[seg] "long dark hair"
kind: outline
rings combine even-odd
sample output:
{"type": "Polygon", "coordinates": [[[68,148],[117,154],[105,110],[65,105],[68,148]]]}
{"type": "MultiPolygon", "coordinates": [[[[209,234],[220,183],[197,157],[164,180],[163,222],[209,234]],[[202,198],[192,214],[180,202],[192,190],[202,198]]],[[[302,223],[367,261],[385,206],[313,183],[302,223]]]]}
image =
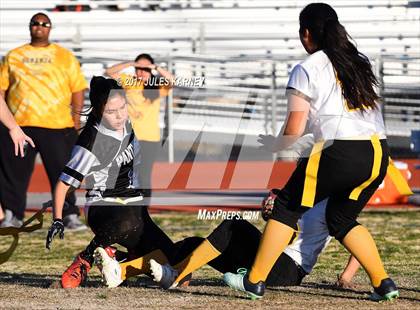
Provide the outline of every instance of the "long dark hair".
{"type": "Polygon", "coordinates": [[[368,57],[358,51],[356,47],[349,39],[351,39],[343,25],[340,24],[338,17],[335,11],[330,5],[323,3],[313,3],[308,5],[301,11],[299,19],[301,34],[306,28],[311,35],[314,43],[318,50],[323,50],[330,60],[341,84],[343,97],[347,102],[349,108],[364,110],[377,107],[377,101],[380,97],[376,94],[375,87],[379,84],[372,70],[368,57]]]}
{"type": "MultiPolygon", "coordinates": [[[[143,94],[146,99],[150,99],[151,102],[160,97],[160,92],[159,90],[160,88],[158,84],[158,80],[157,77],[152,74],[149,80],[144,82],[144,89],[143,94]]],[[[141,53],[143,54],[139,54],[135,59],[135,63],[136,62],[141,59],[145,59],[149,61],[152,64],[154,64],[154,60],[152,56],[151,55],[146,53],[141,53]]]]}
{"type": "Polygon", "coordinates": [[[89,125],[94,125],[100,123],[105,106],[108,100],[118,95],[125,98],[125,93],[122,87],[118,84],[116,80],[112,79],[108,79],[101,76],[95,76],[91,79],[90,86],[89,97],[91,104],[90,108],[88,110],[84,115],[87,115],[88,117],[85,127],[89,125]]]}
{"type": "Polygon", "coordinates": [[[152,63],[153,64],[154,64],[154,60],[152,56],[151,55],[146,53],[141,53],[143,54],[139,54],[135,59],[135,63],[136,62],[141,59],[145,59],[152,63]]]}

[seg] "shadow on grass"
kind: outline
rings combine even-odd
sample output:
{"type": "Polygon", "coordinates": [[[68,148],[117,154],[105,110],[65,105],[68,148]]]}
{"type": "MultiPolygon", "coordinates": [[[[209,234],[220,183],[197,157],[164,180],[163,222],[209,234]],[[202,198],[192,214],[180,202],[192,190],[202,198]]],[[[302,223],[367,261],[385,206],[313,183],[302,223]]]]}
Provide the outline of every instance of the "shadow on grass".
{"type": "Polygon", "coordinates": [[[411,288],[403,287],[399,287],[399,290],[403,290],[411,292],[420,293],[420,290],[419,289],[411,288]]]}
{"type": "MultiPolygon", "coordinates": [[[[293,290],[292,288],[284,287],[279,287],[275,288],[269,288],[266,290],[274,293],[277,292],[282,292],[294,294],[309,295],[317,296],[332,297],[350,300],[359,300],[368,299],[363,297],[353,296],[347,296],[334,294],[320,293],[308,291],[303,291],[293,290]]],[[[244,295],[239,292],[236,292],[236,295],[230,295],[221,293],[207,292],[194,291],[184,290],[176,288],[172,290],[167,291],[168,293],[175,294],[185,294],[199,296],[203,296],[234,299],[251,300],[244,295]]],[[[212,284],[213,287],[217,286],[224,287],[228,291],[233,291],[229,287],[219,283],[210,283],[208,284],[212,284]]],[[[197,287],[201,285],[200,283],[206,282],[196,281],[195,285],[191,285],[192,287],[197,286],[197,287]]],[[[350,292],[355,293],[354,290],[350,292]]],[[[359,294],[364,294],[363,292],[359,294]]]]}
{"type": "MultiPolygon", "coordinates": [[[[22,285],[31,287],[46,288],[60,288],[60,276],[56,275],[25,273],[16,273],[0,272],[0,284],[17,285],[22,285]]],[[[81,286],[85,287],[103,287],[100,278],[96,276],[92,277],[89,277],[87,281],[81,286]]]]}
{"type": "MultiPolygon", "coordinates": [[[[128,287],[145,287],[152,288],[154,287],[159,288],[159,287],[156,282],[153,281],[150,277],[142,275],[143,276],[136,277],[124,282],[119,286],[128,287]]],[[[225,285],[221,279],[195,279],[193,278],[190,282],[189,287],[197,287],[201,286],[214,287],[225,287],[225,285]]]]}
{"type": "MultiPolygon", "coordinates": [[[[337,287],[334,283],[320,283],[308,282],[301,285],[303,287],[313,289],[333,290],[339,292],[343,292],[361,295],[364,297],[356,297],[340,295],[332,294],[320,294],[312,292],[304,291],[292,290],[294,289],[286,287],[278,288],[272,288],[271,290],[275,291],[277,290],[287,292],[313,295],[322,296],[328,296],[340,298],[353,299],[368,299],[368,296],[372,293],[369,291],[361,291],[349,289],[341,288],[337,287]]],[[[404,300],[416,302],[420,301],[420,298],[414,298],[400,295],[399,299],[404,300]]],[[[401,295],[401,291],[418,292],[420,291],[416,289],[410,288],[398,287],[401,295]]]]}
{"type": "Polygon", "coordinates": [[[355,294],[364,295],[369,294],[369,292],[367,291],[361,291],[348,288],[342,288],[337,286],[333,283],[329,283],[323,282],[319,283],[313,282],[306,282],[302,284],[301,283],[300,287],[310,288],[313,289],[317,289],[332,290],[340,292],[346,292],[355,294]]]}
{"type": "MultiPolygon", "coordinates": [[[[295,290],[300,286],[291,287],[271,287],[267,288],[267,291],[276,292],[282,292],[296,294],[320,296],[340,298],[350,300],[360,300],[367,299],[367,292],[354,291],[349,289],[339,289],[334,284],[306,283],[299,287],[314,289],[335,290],[340,292],[344,292],[363,295],[363,297],[357,296],[350,296],[340,295],[332,293],[316,292],[305,290],[295,290]]],[[[166,291],[171,294],[186,294],[200,296],[218,297],[227,298],[232,298],[246,300],[250,300],[244,294],[242,297],[238,291],[236,296],[212,292],[208,292],[192,291],[188,290],[188,287],[183,288],[178,288],[166,291]]],[[[219,279],[192,279],[189,287],[193,288],[204,287],[217,287],[224,288],[228,291],[232,291],[229,287],[225,285],[223,281],[219,279]]]]}
{"type": "MultiPolygon", "coordinates": [[[[137,278],[134,282],[133,279],[124,282],[121,286],[130,287],[144,287],[150,289],[154,289],[171,294],[184,294],[200,296],[219,297],[228,298],[232,296],[210,292],[204,292],[194,291],[188,290],[188,288],[211,287],[219,287],[229,289],[220,279],[192,279],[188,287],[182,287],[176,288],[169,290],[164,290],[157,285],[152,279],[146,276],[142,276],[137,278]]],[[[238,297],[238,298],[247,300],[249,298],[243,297],[238,297]]]]}
{"type": "MultiPolygon", "coordinates": [[[[190,291],[186,290],[182,290],[178,288],[170,290],[169,290],[166,292],[173,294],[185,294],[197,296],[215,297],[220,298],[232,298],[237,299],[248,300],[250,299],[244,296],[236,296],[224,294],[217,293],[211,292],[190,291]]],[[[229,289],[229,287],[225,287],[228,291],[229,289]]]]}
{"type": "Polygon", "coordinates": [[[360,300],[367,299],[367,292],[341,288],[332,283],[318,283],[306,282],[299,286],[281,287],[270,287],[266,290],[274,292],[283,292],[287,293],[296,294],[316,296],[331,297],[349,300],[360,300]],[[335,291],[338,293],[330,292],[324,292],[320,291],[316,292],[306,289],[326,290],[335,291]],[[360,296],[344,295],[341,293],[355,294],[360,296]]]}
{"type": "Polygon", "coordinates": [[[123,282],[120,286],[121,287],[138,287],[157,288],[161,288],[157,285],[158,284],[151,279],[150,277],[143,275],[140,276],[131,278],[130,279],[123,282]]]}
{"type": "Polygon", "coordinates": [[[56,275],[33,274],[31,273],[16,273],[0,272],[0,284],[17,285],[23,285],[32,287],[49,288],[52,282],[53,282],[59,279],[56,275]]]}
{"type": "MultiPolygon", "coordinates": [[[[290,287],[269,287],[266,291],[316,296],[331,297],[350,300],[367,300],[369,292],[338,288],[333,283],[321,283],[307,282],[300,286],[290,287]],[[304,289],[309,289],[337,291],[337,293],[331,292],[316,292],[304,289]],[[360,296],[339,295],[342,293],[355,294],[360,296]]],[[[0,272],[0,284],[13,285],[22,285],[30,287],[45,288],[59,288],[60,277],[56,275],[50,275],[26,273],[16,273],[0,272]]],[[[203,296],[229,298],[236,298],[248,300],[245,296],[235,296],[211,292],[189,291],[186,287],[165,291],[171,294],[185,294],[203,296]]],[[[142,287],[150,289],[161,290],[152,279],[146,276],[141,276],[123,283],[120,287],[142,287]]],[[[190,283],[189,287],[193,288],[204,287],[219,287],[231,290],[219,279],[192,279],[190,283]]],[[[91,288],[104,288],[103,284],[98,276],[88,277],[88,279],[82,287],[91,288]]],[[[420,302],[419,298],[402,296],[398,299],[415,302],[420,302]]],[[[404,291],[418,293],[419,289],[401,287],[399,291],[404,291]]]]}

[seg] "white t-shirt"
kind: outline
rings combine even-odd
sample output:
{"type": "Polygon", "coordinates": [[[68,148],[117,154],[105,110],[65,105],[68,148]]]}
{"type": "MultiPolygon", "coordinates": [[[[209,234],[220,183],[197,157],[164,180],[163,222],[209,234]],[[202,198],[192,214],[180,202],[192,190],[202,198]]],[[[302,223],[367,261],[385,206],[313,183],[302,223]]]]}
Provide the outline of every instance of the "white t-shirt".
{"type": "Polygon", "coordinates": [[[309,274],[312,270],[317,261],[318,257],[330,241],[332,237],[329,234],[325,217],[326,206],[328,199],[325,199],[306,212],[298,222],[300,232],[295,241],[284,250],[284,253],[290,257],[309,274]]]}
{"type": "Polygon", "coordinates": [[[313,133],[316,142],[337,139],[346,139],[358,137],[364,137],[368,138],[375,134],[379,135],[381,138],[385,138],[385,128],[380,108],[376,109],[370,109],[363,112],[356,110],[350,110],[342,95],[342,89],[336,78],[336,75],[331,62],[326,54],[322,51],[318,51],[311,55],[301,63],[295,66],[291,73],[287,87],[293,89],[288,91],[303,96],[310,104],[310,110],[308,120],[308,126],[309,132],[313,133]]]}

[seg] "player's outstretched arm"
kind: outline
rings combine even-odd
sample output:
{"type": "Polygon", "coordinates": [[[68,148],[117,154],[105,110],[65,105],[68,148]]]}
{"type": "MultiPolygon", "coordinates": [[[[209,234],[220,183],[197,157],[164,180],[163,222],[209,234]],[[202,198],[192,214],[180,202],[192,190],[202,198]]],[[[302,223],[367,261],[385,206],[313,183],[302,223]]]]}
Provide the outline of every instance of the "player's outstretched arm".
{"type": "Polygon", "coordinates": [[[292,94],[288,94],[288,105],[287,118],[277,137],[270,135],[259,135],[258,143],[261,143],[260,148],[271,152],[277,152],[286,149],[292,145],[302,136],[305,131],[310,105],[306,100],[299,96],[292,94]]]}
{"type": "Polygon", "coordinates": [[[351,255],[347,264],[345,268],[342,273],[338,276],[338,281],[337,279],[336,285],[343,288],[353,288],[352,281],[353,278],[357,272],[360,266],[360,264],[357,259],[353,256],[351,255]]]}

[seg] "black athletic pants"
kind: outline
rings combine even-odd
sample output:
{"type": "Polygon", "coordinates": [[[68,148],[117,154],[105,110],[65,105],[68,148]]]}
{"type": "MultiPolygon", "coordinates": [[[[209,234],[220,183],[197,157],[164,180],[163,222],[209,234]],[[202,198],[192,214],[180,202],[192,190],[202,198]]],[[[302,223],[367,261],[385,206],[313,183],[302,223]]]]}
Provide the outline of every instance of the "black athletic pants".
{"type": "MultiPolygon", "coordinates": [[[[14,156],[14,145],[8,133],[8,129],[0,124],[0,139],[1,143],[0,152],[0,202],[3,209],[8,209],[12,211],[18,219],[23,219],[26,206],[26,196],[30,180],[34,168],[36,153],[40,153],[45,169],[47,173],[52,194],[59,177],[64,167],[70,158],[72,148],[77,139],[77,133],[74,128],[56,129],[50,129],[34,127],[22,127],[22,129],[28,136],[32,138],[36,146],[36,148],[28,147],[25,157],[14,156]]],[[[66,207],[63,211],[63,216],[71,214],[79,214],[79,209],[75,206],[76,198],[74,193],[68,196],[66,207]]]]}
{"type": "Polygon", "coordinates": [[[291,227],[297,230],[296,223],[305,211],[317,203],[327,198],[326,219],[330,235],[341,241],[351,229],[358,225],[357,217],[381,183],[386,175],[389,159],[389,152],[386,140],[373,139],[371,140],[335,140],[325,142],[318,152],[313,151],[309,158],[301,159],[292,175],[282,190],[275,190],[277,195],[271,218],[291,227]]]}
{"type": "Polygon", "coordinates": [[[160,249],[168,258],[171,264],[177,263],[170,259],[173,255],[173,243],[169,237],[154,223],[149,214],[146,207],[142,206],[105,205],[99,206],[90,206],[88,213],[88,223],[95,235],[93,239],[87,247],[81,254],[82,257],[92,264],[93,260],[93,252],[98,247],[106,247],[116,243],[126,248],[131,256],[140,257],[156,249],[160,249]]]}
{"type": "MultiPolygon", "coordinates": [[[[258,249],[261,233],[257,228],[250,223],[244,220],[225,220],[207,237],[208,241],[222,254],[207,264],[222,273],[231,272],[236,273],[238,268],[244,268],[251,269],[253,263],[258,249]]],[[[299,266],[287,255],[283,253],[278,259],[272,269],[268,277],[266,282],[268,286],[289,286],[300,285],[303,279],[306,274],[303,269],[299,266]]],[[[204,239],[199,237],[192,237],[176,243],[172,255],[172,260],[176,262],[180,262],[190,254],[204,239]]]]}

